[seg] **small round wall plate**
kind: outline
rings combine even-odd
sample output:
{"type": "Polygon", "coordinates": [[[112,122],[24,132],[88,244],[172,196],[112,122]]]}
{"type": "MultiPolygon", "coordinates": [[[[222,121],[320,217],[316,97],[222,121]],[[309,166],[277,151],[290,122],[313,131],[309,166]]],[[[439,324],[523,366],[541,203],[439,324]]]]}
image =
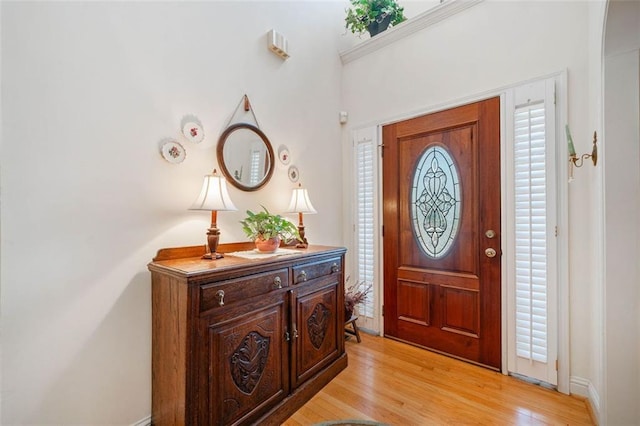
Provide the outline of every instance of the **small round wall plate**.
{"type": "Polygon", "coordinates": [[[281,145],[278,149],[278,157],[280,161],[283,165],[286,165],[290,163],[290,155],[289,150],[285,145],[281,145]]]}
{"type": "Polygon", "coordinates": [[[186,152],[183,146],[179,143],[175,141],[168,141],[161,145],[161,153],[164,159],[169,162],[175,164],[181,163],[186,157],[186,152]]]}
{"type": "Polygon", "coordinates": [[[184,124],[182,130],[183,135],[190,141],[194,143],[200,143],[204,138],[204,132],[201,125],[195,122],[190,121],[185,123],[184,124]]]}
{"type": "Polygon", "coordinates": [[[299,180],[299,172],[297,167],[293,165],[291,166],[290,166],[288,170],[288,174],[290,181],[295,183],[296,182],[299,180]]]}

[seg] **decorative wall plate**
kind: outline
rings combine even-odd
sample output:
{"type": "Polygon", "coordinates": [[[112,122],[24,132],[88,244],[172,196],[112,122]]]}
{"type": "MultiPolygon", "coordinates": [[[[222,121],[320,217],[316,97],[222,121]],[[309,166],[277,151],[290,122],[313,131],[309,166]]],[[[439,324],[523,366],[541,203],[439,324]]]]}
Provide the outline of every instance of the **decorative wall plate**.
{"type": "Polygon", "coordinates": [[[286,165],[290,163],[290,154],[288,149],[285,145],[281,145],[278,149],[278,157],[280,161],[283,165],[286,165]]]}
{"type": "Polygon", "coordinates": [[[296,182],[299,180],[299,172],[297,167],[293,165],[289,167],[288,171],[288,175],[290,180],[295,183],[296,182]]]}
{"type": "Polygon", "coordinates": [[[190,141],[194,143],[200,143],[204,138],[204,132],[201,125],[193,121],[188,122],[184,123],[182,130],[183,135],[190,141]]]}
{"type": "Polygon", "coordinates": [[[168,141],[161,145],[161,153],[164,159],[171,163],[176,164],[181,163],[186,157],[186,152],[183,146],[179,143],[175,141],[168,141]]]}

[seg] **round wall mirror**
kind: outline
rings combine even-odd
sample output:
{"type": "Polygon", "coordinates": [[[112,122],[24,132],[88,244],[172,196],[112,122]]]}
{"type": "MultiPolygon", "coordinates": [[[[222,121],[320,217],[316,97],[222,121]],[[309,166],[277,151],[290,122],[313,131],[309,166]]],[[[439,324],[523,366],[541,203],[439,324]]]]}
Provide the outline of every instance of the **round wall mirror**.
{"type": "Polygon", "coordinates": [[[222,172],[230,183],[239,189],[246,191],[255,191],[265,185],[271,178],[274,168],[274,154],[273,149],[267,137],[260,129],[253,125],[245,123],[237,123],[228,127],[220,137],[217,147],[217,156],[222,172]]]}

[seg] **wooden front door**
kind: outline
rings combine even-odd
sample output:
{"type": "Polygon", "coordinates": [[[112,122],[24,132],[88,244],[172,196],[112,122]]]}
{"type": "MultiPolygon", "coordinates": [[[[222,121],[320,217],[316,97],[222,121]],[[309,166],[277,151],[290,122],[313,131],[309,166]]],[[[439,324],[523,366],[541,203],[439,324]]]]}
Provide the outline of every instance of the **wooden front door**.
{"type": "Polygon", "coordinates": [[[500,161],[500,99],[487,100],[385,126],[383,130],[384,311],[385,335],[497,369],[501,368],[501,350],[500,161]]]}

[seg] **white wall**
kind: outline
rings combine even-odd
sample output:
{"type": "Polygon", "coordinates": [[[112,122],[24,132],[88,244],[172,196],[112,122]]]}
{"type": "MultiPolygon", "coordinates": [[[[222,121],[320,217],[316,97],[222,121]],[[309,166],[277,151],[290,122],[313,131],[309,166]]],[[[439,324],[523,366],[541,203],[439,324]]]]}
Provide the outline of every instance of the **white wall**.
{"type": "MultiPolygon", "coordinates": [[[[589,121],[588,24],[588,2],[491,1],[487,0],[453,17],[373,53],[345,65],[343,73],[343,103],[350,116],[349,128],[357,128],[419,113],[434,107],[457,102],[461,99],[509,85],[568,69],[568,119],[578,152],[590,152],[594,127],[589,121]]],[[[569,188],[570,221],[569,238],[571,369],[572,391],[587,394],[587,386],[574,386],[572,383],[585,384],[590,376],[591,317],[589,311],[594,275],[590,267],[597,245],[593,237],[590,183],[595,168],[586,166],[574,172],[576,178],[569,188]]]]}
{"type": "Polygon", "coordinates": [[[606,231],[605,247],[606,255],[605,324],[607,423],[614,425],[630,424],[640,419],[640,353],[638,345],[640,334],[638,319],[640,312],[639,270],[640,248],[640,224],[638,218],[640,206],[640,131],[638,119],[640,115],[640,53],[636,50],[607,57],[605,65],[605,125],[607,140],[612,146],[606,153],[605,173],[606,231]]]}
{"type": "MultiPolygon", "coordinates": [[[[1,196],[2,424],[131,424],[150,415],[150,276],[145,267],[160,247],[204,244],[209,214],[186,210],[198,193],[202,177],[216,167],[215,148],[217,139],[244,93],[249,95],[261,126],[275,148],[286,143],[319,214],[304,218],[310,242],[338,245],[342,243],[342,215],[339,122],[341,65],[337,53],[343,31],[343,4],[303,2],[2,2],[2,131],[1,196]],[[194,114],[202,120],[206,136],[199,146],[179,138],[180,121],[185,114],[194,114]],[[184,164],[167,164],[159,155],[159,140],[168,137],[178,138],[188,151],[184,164]],[[289,39],[291,58],[284,62],[266,49],[266,32],[273,27],[289,39]]],[[[239,223],[246,209],[257,209],[261,203],[277,212],[287,208],[291,188],[286,167],[278,163],[271,183],[253,194],[229,189],[239,212],[219,214],[223,242],[244,240],[239,223]]]]}
{"type": "Polygon", "coordinates": [[[604,305],[604,349],[605,353],[604,372],[605,406],[603,423],[614,425],[634,424],[640,421],[640,345],[640,263],[640,161],[640,2],[613,1],[609,3],[606,25],[604,71],[604,125],[606,137],[603,144],[604,155],[604,211],[605,237],[604,242],[605,264],[604,305]]]}
{"type": "Polygon", "coordinates": [[[590,367],[589,380],[585,382],[589,399],[599,424],[605,424],[603,415],[604,395],[604,255],[604,231],[603,208],[604,203],[603,166],[606,148],[603,143],[606,139],[603,129],[602,107],[603,81],[603,51],[604,23],[606,14],[607,0],[588,1],[589,14],[588,19],[589,85],[589,116],[588,121],[598,133],[600,140],[600,166],[593,169],[590,181],[592,196],[590,211],[594,212],[592,216],[592,222],[589,226],[593,231],[594,249],[595,255],[590,266],[594,280],[594,284],[590,290],[591,303],[589,307],[591,318],[589,329],[590,340],[587,352],[590,359],[590,367]]]}

